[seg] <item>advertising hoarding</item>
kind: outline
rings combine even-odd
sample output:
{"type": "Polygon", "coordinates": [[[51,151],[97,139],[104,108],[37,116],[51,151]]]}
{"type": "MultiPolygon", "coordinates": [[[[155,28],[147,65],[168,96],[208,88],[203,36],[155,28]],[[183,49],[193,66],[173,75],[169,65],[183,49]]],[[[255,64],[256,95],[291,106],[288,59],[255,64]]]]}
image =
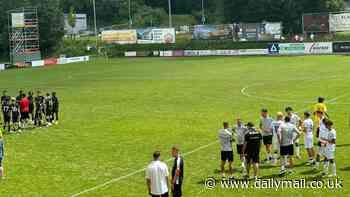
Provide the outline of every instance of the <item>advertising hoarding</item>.
{"type": "Polygon", "coordinates": [[[334,42],[333,45],[333,52],[336,53],[350,53],[350,42],[334,42]]]}
{"type": "Polygon", "coordinates": [[[161,44],[162,43],[166,44],[175,43],[176,41],[176,36],[175,29],[173,28],[155,28],[153,29],[138,29],[137,32],[137,43],[140,44],[150,44],[157,43],[161,44]]]}
{"type": "Polygon", "coordinates": [[[137,35],[136,30],[108,30],[102,32],[102,41],[103,41],[109,44],[136,44],[137,42],[137,35]]]}
{"type": "Polygon", "coordinates": [[[303,17],[303,26],[304,32],[315,33],[328,33],[329,31],[329,14],[327,13],[315,13],[311,14],[304,14],[303,17]]]}
{"type": "Polygon", "coordinates": [[[339,14],[330,14],[329,17],[329,21],[330,31],[333,32],[350,31],[350,13],[343,13],[339,14]]]}
{"type": "Polygon", "coordinates": [[[305,43],[305,54],[331,54],[333,51],[333,47],[331,42],[316,42],[314,43],[305,43]]]}
{"type": "Polygon", "coordinates": [[[193,39],[200,39],[204,40],[217,39],[225,39],[232,38],[233,34],[233,26],[231,25],[196,25],[194,28],[193,35],[193,39]]]}

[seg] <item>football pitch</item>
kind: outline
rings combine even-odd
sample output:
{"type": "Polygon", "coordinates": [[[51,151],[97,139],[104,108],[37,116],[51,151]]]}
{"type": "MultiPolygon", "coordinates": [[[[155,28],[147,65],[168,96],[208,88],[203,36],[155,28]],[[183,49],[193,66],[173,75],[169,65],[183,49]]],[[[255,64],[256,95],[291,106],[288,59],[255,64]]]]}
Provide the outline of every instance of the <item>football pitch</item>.
{"type": "MultiPolygon", "coordinates": [[[[167,58],[97,59],[87,63],[68,64],[36,69],[12,70],[0,73],[0,90],[7,89],[11,95],[16,96],[19,89],[28,90],[56,91],[60,99],[61,120],[57,126],[32,130],[19,135],[6,135],[5,154],[4,163],[6,178],[0,182],[0,196],[29,196],[62,197],[67,196],[106,197],[137,197],[148,196],[144,175],[144,169],[152,159],[152,152],[160,149],[162,159],[171,167],[170,148],[176,143],[180,146],[185,159],[185,179],[183,188],[185,197],[240,196],[350,196],[350,121],[350,56],[301,56],[299,57],[229,57],[167,58]],[[311,109],[318,96],[326,97],[330,117],[335,123],[337,134],[336,160],[337,164],[337,173],[344,187],[340,189],[297,189],[260,189],[256,188],[242,189],[232,189],[222,188],[219,182],[214,190],[205,189],[204,182],[209,177],[216,177],[219,181],[220,148],[217,135],[223,121],[230,121],[231,125],[237,116],[241,116],[244,121],[254,121],[257,125],[261,107],[269,108],[272,116],[290,106],[300,113],[311,109]]],[[[307,160],[306,152],[302,145],[302,159],[297,161],[294,174],[284,177],[285,179],[328,180],[320,177],[321,170],[315,171],[304,164],[307,160]]],[[[278,178],[279,166],[262,165],[260,173],[261,178],[278,178]]],[[[235,167],[239,167],[239,158],[235,151],[235,167]]],[[[239,178],[243,175],[238,171],[235,176],[239,178]]],[[[263,147],[261,158],[265,158],[263,147]]]]}

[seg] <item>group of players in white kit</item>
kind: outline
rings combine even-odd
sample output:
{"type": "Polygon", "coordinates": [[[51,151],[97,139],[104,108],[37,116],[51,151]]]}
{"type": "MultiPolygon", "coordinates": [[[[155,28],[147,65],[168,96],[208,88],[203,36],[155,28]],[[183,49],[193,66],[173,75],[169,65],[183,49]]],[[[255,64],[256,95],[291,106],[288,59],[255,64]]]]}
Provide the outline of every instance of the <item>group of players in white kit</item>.
{"type": "Polygon", "coordinates": [[[236,135],[237,151],[240,157],[243,175],[249,177],[250,164],[253,164],[254,173],[254,177],[258,178],[260,158],[260,141],[262,141],[265,147],[267,158],[262,162],[273,165],[277,165],[279,159],[281,168],[280,175],[284,175],[293,172],[293,156],[301,160],[300,149],[300,142],[303,134],[304,147],[308,156],[307,164],[317,170],[322,162],[323,166],[322,176],[327,176],[331,177],[336,176],[335,149],[336,132],[333,126],[333,122],[329,119],[326,106],[323,98],[319,96],[317,105],[315,104],[313,113],[309,112],[304,112],[302,119],[293,111],[292,107],[286,107],[285,113],[278,112],[275,119],[270,117],[267,109],[262,109],[259,128],[255,128],[253,123],[244,124],[242,120],[238,117],[235,125],[232,129],[228,127],[228,123],[224,122],[224,128],[219,131],[219,137],[221,144],[221,169],[223,177],[224,175],[224,166],[228,160],[230,174],[232,174],[232,169],[233,157],[231,158],[230,148],[228,144],[231,135],[231,144],[233,140],[236,135]],[[314,137],[317,137],[317,149],[314,148],[314,137]],[[331,163],[331,173],[329,173],[329,166],[331,163]]]}

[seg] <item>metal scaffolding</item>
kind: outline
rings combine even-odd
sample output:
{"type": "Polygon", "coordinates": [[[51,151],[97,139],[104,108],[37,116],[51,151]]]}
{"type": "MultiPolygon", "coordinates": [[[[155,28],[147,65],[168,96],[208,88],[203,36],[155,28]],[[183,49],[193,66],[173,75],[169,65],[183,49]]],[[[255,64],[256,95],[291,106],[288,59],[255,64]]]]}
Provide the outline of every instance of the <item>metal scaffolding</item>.
{"type": "Polygon", "coordinates": [[[40,44],[39,22],[38,17],[37,8],[29,7],[31,8],[21,8],[13,10],[8,11],[8,18],[9,36],[10,58],[10,62],[13,64],[19,63],[23,63],[41,59],[40,44]]]}

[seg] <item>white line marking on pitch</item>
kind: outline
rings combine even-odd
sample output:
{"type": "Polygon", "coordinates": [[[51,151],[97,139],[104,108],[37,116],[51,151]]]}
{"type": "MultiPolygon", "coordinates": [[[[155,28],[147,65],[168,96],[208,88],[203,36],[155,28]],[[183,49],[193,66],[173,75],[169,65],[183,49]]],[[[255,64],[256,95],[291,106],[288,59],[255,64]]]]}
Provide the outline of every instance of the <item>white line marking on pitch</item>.
{"type": "MultiPolygon", "coordinates": [[[[139,173],[143,172],[147,169],[146,168],[142,168],[126,175],[116,178],[110,180],[106,182],[88,189],[82,191],[73,195],[70,196],[72,197],[76,197],[89,192],[102,188],[111,184],[127,178],[139,173]]],[[[191,151],[187,152],[183,154],[182,155],[182,156],[186,156],[192,154],[208,147],[218,143],[218,141],[217,141],[204,145],[191,151]]],[[[174,158],[170,158],[165,161],[168,162],[170,161],[174,158]]]]}

